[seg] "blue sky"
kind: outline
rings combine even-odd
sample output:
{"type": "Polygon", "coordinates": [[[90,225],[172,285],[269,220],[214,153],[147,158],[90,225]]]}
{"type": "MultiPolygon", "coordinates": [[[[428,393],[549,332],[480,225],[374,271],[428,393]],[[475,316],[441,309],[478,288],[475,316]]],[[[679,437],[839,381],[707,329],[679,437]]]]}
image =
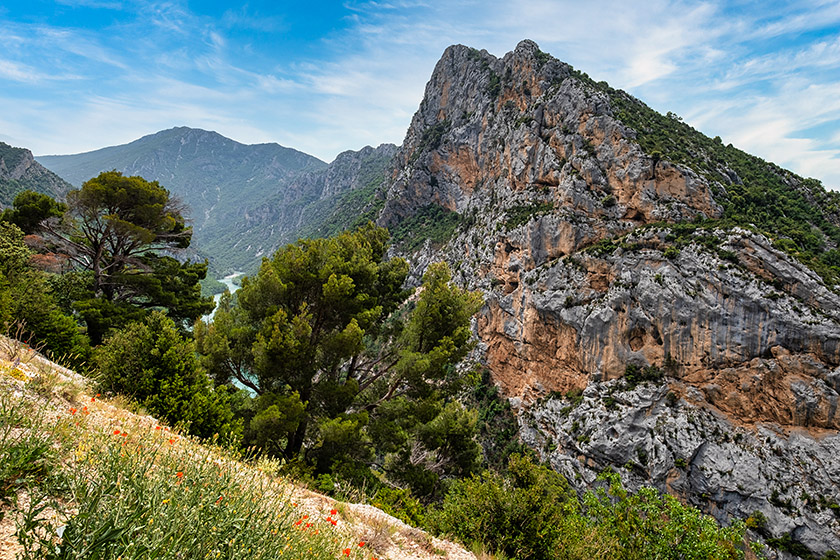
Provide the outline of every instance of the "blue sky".
{"type": "Polygon", "coordinates": [[[127,142],[162,129],[183,125],[209,129],[245,143],[277,142],[331,161],[340,151],[387,142],[401,143],[437,58],[449,44],[462,43],[502,56],[524,38],[534,39],[542,49],[596,78],[626,90],[663,112],[673,111],[700,130],[802,174],[820,179],[830,188],[840,189],[840,1],[771,1],[691,2],[672,0],[547,1],[400,0],[328,2],[191,2],[176,0],[63,0],[56,2],[8,0],[0,8],[0,140],[32,149],[36,155],[75,153],[127,142]]]}

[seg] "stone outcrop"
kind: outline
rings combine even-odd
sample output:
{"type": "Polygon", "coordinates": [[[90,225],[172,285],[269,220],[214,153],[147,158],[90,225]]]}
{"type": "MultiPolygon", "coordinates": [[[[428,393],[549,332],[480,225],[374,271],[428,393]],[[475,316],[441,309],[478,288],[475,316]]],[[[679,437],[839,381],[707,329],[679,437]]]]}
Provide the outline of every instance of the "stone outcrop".
{"type": "Polygon", "coordinates": [[[409,256],[415,282],[430,261],[447,259],[458,282],[486,294],[486,304],[474,325],[480,342],[476,353],[518,411],[522,437],[576,484],[585,486],[605,467],[619,468],[631,487],[648,484],[678,495],[725,521],[762,512],[767,520],[760,533],[766,537],[789,536],[817,553],[840,548],[840,526],[832,513],[840,510],[837,407],[840,388],[840,296],[811,269],[776,249],[767,237],[748,229],[715,226],[674,228],[670,224],[722,217],[727,186],[741,181],[736,173],[720,164],[724,185],[640,148],[634,130],[621,123],[606,94],[570,67],[541,52],[532,41],[524,41],[502,58],[462,46],[448,47],[436,67],[392,170],[387,199],[378,223],[393,227],[433,204],[458,213],[461,221],[447,244],[426,246],[409,256]],[[648,372],[657,382],[621,391],[628,365],[648,372]],[[576,407],[558,396],[583,391],[583,404],[576,407]]]}
{"type": "Polygon", "coordinates": [[[36,162],[30,150],[23,148],[16,148],[0,142],[0,205],[10,206],[18,193],[24,190],[31,190],[48,195],[54,198],[63,199],[72,186],[55,174],[36,162]]]}

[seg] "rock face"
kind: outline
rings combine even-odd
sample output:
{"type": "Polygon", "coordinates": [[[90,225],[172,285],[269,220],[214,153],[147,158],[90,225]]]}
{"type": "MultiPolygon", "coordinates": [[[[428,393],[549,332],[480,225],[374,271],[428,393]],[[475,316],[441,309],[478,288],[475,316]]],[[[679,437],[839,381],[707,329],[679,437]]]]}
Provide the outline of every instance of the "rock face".
{"type": "Polygon", "coordinates": [[[0,205],[7,206],[11,205],[16,195],[23,190],[31,190],[48,195],[54,198],[63,199],[72,186],[57,175],[36,162],[30,150],[23,148],[16,148],[0,142],[0,205]]]}
{"type": "MultiPolygon", "coordinates": [[[[460,222],[448,243],[427,246],[410,256],[415,280],[430,261],[446,259],[462,284],[485,292],[487,302],[475,325],[480,342],[477,354],[519,412],[522,437],[555,466],[583,486],[605,467],[619,468],[631,486],[647,484],[678,494],[724,521],[761,511],[767,519],[760,531],[766,537],[789,536],[818,554],[840,547],[840,527],[832,512],[840,512],[837,408],[840,386],[840,295],[809,267],[777,249],[766,235],[718,221],[732,204],[725,189],[742,181],[734,170],[718,162],[723,183],[640,148],[635,130],[623,124],[608,95],[570,67],[541,52],[532,41],[524,41],[501,59],[465,46],[448,47],[436,67],[395,162],[379,224],[393,227],[434,205],[459,213],[460,222]],[[654,380],[620,392],[630,371],[654,380]],[[576,407],[557,396],[582,391],[583,403],[576,407]]],[[[784,179],[816,200],[803,181],[787,175],[784,179]]],[[[837,216],[826,214],[822,223],[837,223],[837,216]]]]}

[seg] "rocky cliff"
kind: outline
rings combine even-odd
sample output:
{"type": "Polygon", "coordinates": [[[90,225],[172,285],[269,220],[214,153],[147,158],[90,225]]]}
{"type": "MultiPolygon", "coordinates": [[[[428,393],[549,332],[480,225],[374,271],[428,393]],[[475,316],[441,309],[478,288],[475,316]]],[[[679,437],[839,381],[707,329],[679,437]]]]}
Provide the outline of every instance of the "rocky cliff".
{"type": "Polygon", "coordinates": [[[529,40],[501,58],[463,46],[449,47],[437,65],[396,159],[379,223],[397,231],[433,210],[452,217],[447,239],[433,239],[411,255],[416,277],[430,260],[445,258],[465,285],[484,290],[487,302],[477,322],[478,355],[519,412],[522,437],[556,467],[583,485],[603,468],[619,468],[632,485],[649,484],[678,494],[724,520],[745,518],[782,552],[803,546],[817,554],[840,548],[840,493],[837,402],[840,379],[840,271],[838,197],[821,186],[697,133],[674,116],[660,116],[630,96],[591,79],[543,52],[529,40]]]}
{"type": "Polygon", "coordinates": [[[51,196],[61,200],[72,187],[72,186],[54,173],[45,168],[36,162],[30,150],[23,148],[16,148],[4,143],[0,142],[0,205],[7,206],[11,205],[16,195],[23,190],[31,190],[51,196]]]}

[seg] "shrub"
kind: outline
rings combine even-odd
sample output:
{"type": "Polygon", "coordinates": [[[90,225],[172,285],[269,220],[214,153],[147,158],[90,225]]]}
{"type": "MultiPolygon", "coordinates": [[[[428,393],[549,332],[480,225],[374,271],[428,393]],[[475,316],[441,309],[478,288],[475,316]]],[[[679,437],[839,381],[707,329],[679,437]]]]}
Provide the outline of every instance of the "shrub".
{"type": "Polygon", "coordinates": [[[469,544],[482,544],[491,552],[502,553],[511,558],[528,559],[546,559],[554,557],[554,546],[563,522],[563,505],[571,500],[573,495],[564,478],[547,467],[534,464],[529,457],[511,455],[508,467],[508,478],[488,471],[480,477],[475,477],[455,483],[440,509],[429,513],[430,526],[439,532],[454,536],[469,544]]]}
{"type": "Polygon", "coordinates": [[[181,337],[174,322],[161,313],[153,312],[142,322],[134,323],[110,337],[93,355],[99,370],[100,391],[127,395],[150,412],[172,423],[188,424],[190,433],[203,437],[209,437],[216,433],[227,436],[238,435],[242,428],[234,419],[229,404],[230,396],[225,388],[214,390],[206,374],[198,365],[193,344],[181,337]]]}

